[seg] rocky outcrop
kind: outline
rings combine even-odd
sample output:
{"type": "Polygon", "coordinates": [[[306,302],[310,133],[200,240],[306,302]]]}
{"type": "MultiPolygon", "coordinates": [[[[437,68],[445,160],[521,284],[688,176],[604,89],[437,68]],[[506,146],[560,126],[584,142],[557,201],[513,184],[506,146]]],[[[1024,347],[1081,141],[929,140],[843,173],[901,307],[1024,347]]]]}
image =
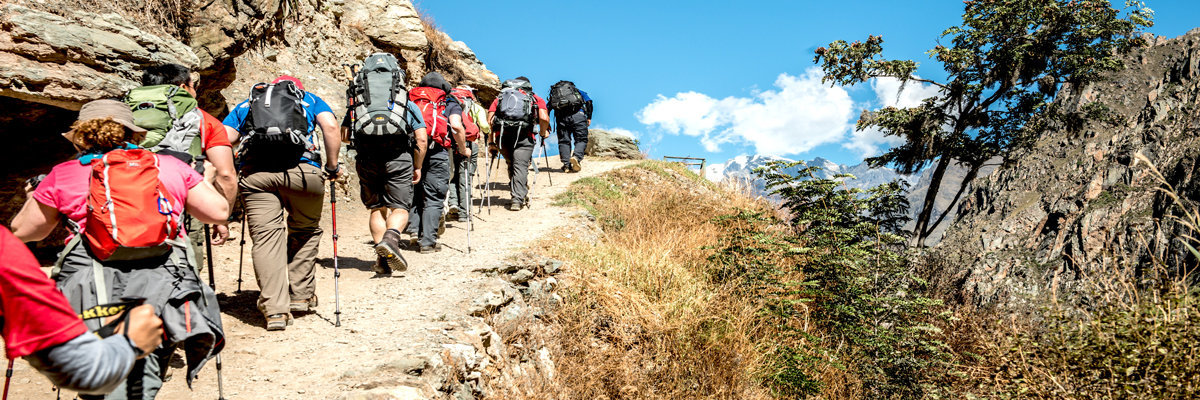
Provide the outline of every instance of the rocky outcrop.
{"type": "Polygon", "coordinates": [[[1035,296],[1053,294],[1084,300],[1094,285],[1131,271],[1138,282],[1185,276],[1184,268],[1198,261],[1185,249],[1186,235],[1197,236],[1176,219],[1182,213],[1171,198],[1163,194],[1144,158],[1161,170],[1189,208],[1200,195],[1200,30],[1175,39],[1151,38],[1153,46],[1137,50],[1126,58],[1126,70],[1111,74],[1108,80],[1083,88],[1065,88],[1057,101],[1071,111],[1090,111],[1098,117],[1079,127],[1064,126],[1043,134],[1035,147],[1014,156],[1012,164],[976,180],[956,222],[934,252],[937,282],[964,303],[980,305],[1016,304],[1035,296]]]}
{"type": "Polygon", "coordinates": [[[69,18],[29,8],[16,3],[0,4],[0,25],[4,32],[0,37],[0,96],[9,97],[74,110],[89,100],[116,96],[137,85],[142,67],[164,63],[197,64],[197,58],[187,46],[170,37],[161,37],[143,30],[117,14],[72,13],[69,18]]]}
{"type": "Polygon", "coordinates": [[[607,131],[596,129],[589,129],[588,136],[588,142],[585,154],[589,156],[604,157],[609,157],[623,159],[640,159],[644,158],[638,146],[637,140],[631,137],[612,133],[607,131]]]}

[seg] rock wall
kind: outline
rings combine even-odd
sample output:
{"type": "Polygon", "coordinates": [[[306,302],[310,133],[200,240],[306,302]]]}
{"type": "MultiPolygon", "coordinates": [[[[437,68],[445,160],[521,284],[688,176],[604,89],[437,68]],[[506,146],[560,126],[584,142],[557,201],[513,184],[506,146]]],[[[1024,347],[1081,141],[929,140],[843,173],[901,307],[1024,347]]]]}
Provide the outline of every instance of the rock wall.
{"type": "Polygon", "coordinates": [[[1200,195],[1200,37],[1200,29],[1175,39],[1151,38],[1154,45],[1128,55],[1125,70],[1111,75],[1108,80],[1077,90],[1066,88],[1058,101],[1072,110],[1105,110],[1100,117],[1076,129],[1061,128],[1046,133],[1033,149],[1017,154],[1014,162],[993,174],[977,179],[955,223],[934,251],[936,283],[963,302],[977,305],[1018,304],[1036,295],[1055,294],[1085,301],[1092,284],[1112,278],[1127,267],[1141,282],[1183,276],[1183,268],[1197,262],[1182,245],[1181,235],[1195,235],[1175,220],[1181,211],[1160,190],[1147,165],[1137,161],[1139,153],[1158,167],[1191,208],[1200,195]]]}
{"type": "Polygon", "coordinates": [[[7,223],[24,199],[19,183],[71,156],[71,149],[59,136],[75,117],[74,111],[87,101],[118,96],[138,84],[143,67],[173,62],[193,67],[201,75],[199,87],[201,106],[214,115],[224,116],[229,108],[244,99],[253,83],[271,80],[282,73],[300,77],[307,89],[327,100],[340,116],[344,109],[346,82],[342,64],[356,63],[371,52],[388,51],[404,56],[410,85],[430,70],[442,71],[454,84],[465,83],[480,89],[480,97],[489,100],[498,92],[499,81],[463,42],[455,42],[441,31],[429,30],[409,0],[217,0],[201,2],[180,1],[192,8],[180,30],[154,25],[153,19],[135,11],[142,5],[117,1],[115,8],[100,0],[11,0],[0,3],[0,104],[5,106],[4,124],[0,126],[0,134],[12,148],[35,151],[9,158],[0,172],[0,193],[10,200],[0,205],[0,219],[7,223]]]}

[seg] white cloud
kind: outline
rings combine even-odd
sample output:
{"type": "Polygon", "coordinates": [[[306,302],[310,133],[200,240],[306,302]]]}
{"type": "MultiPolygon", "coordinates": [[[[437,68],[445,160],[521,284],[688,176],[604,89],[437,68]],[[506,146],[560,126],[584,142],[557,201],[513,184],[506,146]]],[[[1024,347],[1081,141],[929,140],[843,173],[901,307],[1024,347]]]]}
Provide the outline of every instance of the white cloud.
{"type": "Polygon", "coordinates": [[[636,133],[627,129],[616,127],[609,127],[598,124],[592,129],[602,130],[613,134],[627,137],[636,139],[640,136],[636,133]]]}
{"type": "Polygon", "coordinates": [[[855,105],[847,92],[841,87],[831,87],[820,82],[821,72],[815,67],[807,70],[803,76],[779,75],[774,85],[777,89],[759,92],[752,97],[729,97],[718,100],[698,92],[683,92],[669,98],[661,95],[637,113],[639,121],[647,125],[656,126],[670,134],[698,137],[707,151],[719,152],[721,145],[729,143],[748,143],[754,145],[756,154],[781,155],[802,153],[822,144],[838,142],[844,139],[850,127],[855,105]]]}
{"type": "MultiPolygon", "coordinates": [[[[900,80],[893,78],[881,78],[872,80],[870,84],[877,97],[877,105],[881,106],[908,107],[913,107],[921,104],[924,99],[939,96],[939,89],[934,85],[911,81],[902,85],[900,80]]],[[[873,128],[852,132],[847,142],[842,144],[844,148],[857,151],[864,158],[877,155],[889,148],[904,143],[904,139],[893,136],[885,136],[880,130],[873,128]]]]}

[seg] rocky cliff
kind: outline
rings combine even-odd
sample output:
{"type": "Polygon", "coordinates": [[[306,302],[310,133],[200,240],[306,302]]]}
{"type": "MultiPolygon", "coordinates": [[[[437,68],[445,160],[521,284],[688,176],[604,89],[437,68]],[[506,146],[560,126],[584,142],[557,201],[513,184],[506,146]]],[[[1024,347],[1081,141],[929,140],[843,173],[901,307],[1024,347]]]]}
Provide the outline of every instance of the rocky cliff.
{"type": "Polygon", "coordinates": [[[302,79],[306,89],[326,99],[340,115],[344,107],[346,82],[342,64],[355,63],[374,51],[388,51],[404,56],[410,84],[415,84],[427,71],[442,71],[452,83],[466,83],[480,89],[480,98],[491,99],[498,90],[498,80],[466,45],[437,30],[431,19],[421,17],[409,0],[215,0],[209,1],[169,0],[147,3],[119,0],[12,0],[0,3],[0,105],[0,140],[19,151],[0,159],[0,195],[5,201],[0,207],[0,220],[8,221],[24,198],[20,190],[23,181],[72,155],[70,146],[57,135],[67,129],[80,105],[94,99],[119,96],[137,84],[144,66],[175,62],[193,67],[201,76],[199,87],[202,106],[213,115],[224,116],[228,107],[246,98],[250,86],[286,73],[302,79]]]}
{"type": "Polygon", "coordinates": [[[1151,38],[1152,45],[1128,55],[1125,70],[1110,75],[1108,80],[1081,88],[1065,88],[1057,101],[1071,111],[1090,111],[1096,118],[1080,126],[1063,126],[1045,133],[1033,149],[1016,154],[1012,164],[976,180],[955,224],[934,251],[935,269],[939,284],[965,303],[981,305],[1014,304],[1038,295],[1057,294],[1084,300],[1091,285],[1130,270],[1140,282],[1183,276],[1185,267],[1197,263],[1184,248],[1184,235],[1195,235],[1176,220],[1181,210],[1161,192],[1146,163],[1138,161],[1140,154],[1161,170],[1191,208],[1200,192],[1200,30],[1175,39],[1151,38]]]}

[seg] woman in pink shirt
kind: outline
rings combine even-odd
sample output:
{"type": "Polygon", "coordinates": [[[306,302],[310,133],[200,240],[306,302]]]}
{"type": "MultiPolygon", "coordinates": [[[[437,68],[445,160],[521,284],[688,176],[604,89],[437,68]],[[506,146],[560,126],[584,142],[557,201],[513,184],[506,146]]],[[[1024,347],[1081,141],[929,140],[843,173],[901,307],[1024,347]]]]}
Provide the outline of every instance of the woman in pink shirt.
{"type": "MultiPolygon", "coordinates": [[[[54,278],[76,313],[124,298],[137,297],[152,305],[164,322],[165,339],[162,346],[151,355],[137,362],[126,381],[114,393],[119,397],[153,399],[162,383],[159,374],[177,345],[187,343],[189,384],[206,360],[220,351],[224,341],[215,295],[196,275],[183,230],[175,240],[183,247],[175,246],[165,256],[125,261],[99,261],[84,240],[68,240],[69,245],[60,256],[62,271],[54,278]]],[[[56,165],[32,193],[12,223],[14,236],[25,242],[44,240],[65,216],[73,236],[80,235],[88,214],[88,198],[93,163],[109,151],[126,148],[140,142],[146,131],[134,124],[130,108],[121,101],[99,100],[85,104],[71,130],[63,135],[80,150],[80,157],[56,165]]],[[[228,218],[229,207],[223,196],[197,172],[173,156],[157,156],[159,182],[173,201],[169,210],[178,218],[182,210],[204,223],[223,223],[228,218]]],[[[89,329],[96,332],[100,326],[100,320],[84,320],[89,329]]],[[[113,182],[112,187],[119,190],[121,182],[113,182]]],[[[144,210],[151,214],[159,210],[144,210]]]]}

